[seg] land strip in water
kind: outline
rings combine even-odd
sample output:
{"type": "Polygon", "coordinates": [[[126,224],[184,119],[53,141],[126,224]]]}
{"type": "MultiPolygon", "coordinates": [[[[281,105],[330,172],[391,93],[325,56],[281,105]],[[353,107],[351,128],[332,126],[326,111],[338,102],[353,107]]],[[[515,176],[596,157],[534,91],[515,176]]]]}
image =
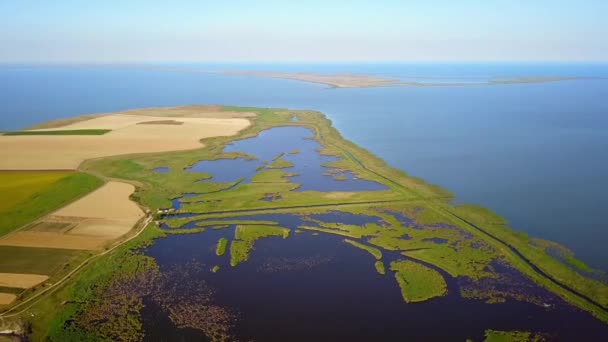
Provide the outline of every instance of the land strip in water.
{"type": "Polygon", "coordinates": [[[191,68],[164,66],[130,66],[148,69],[175,72],[207,74],[216,74],[284,79],[324,85],[330,88],[359,88],[382,87],[434,87],[489,86],[534,83],[544,83],[568,81],[597,79],[592,77],[564,76],[521,75],[517,76],[502,76],[468,79],[464,80],[455,77],[439,80],[435,77],[423,77],[419,76],[403,77],[394,77],[370,74],[356,73],[333,73],[274,71],[262,70],[208,70],[191,68]]]}
{"type": "Polygon", "coordinates": [[[447,81],[439,82],[435,81],[431,78],[423,81],[408,81],[397,78],[360,74],[330,74],[299,72],[257,71],[249,71],[233,70],[231,71],[223,71],[222,74],[233,75],[275,78],[293,80],[326,85],[332,88],[359,88],[397,86],[426,87],[457,86],[501,85],[531,83],[544,83],[588,79],[583,77],[556,77],[538,76],[534,77],[526,76],[502,78],[491,78],[465,82],[459,81],[447,81]]]}

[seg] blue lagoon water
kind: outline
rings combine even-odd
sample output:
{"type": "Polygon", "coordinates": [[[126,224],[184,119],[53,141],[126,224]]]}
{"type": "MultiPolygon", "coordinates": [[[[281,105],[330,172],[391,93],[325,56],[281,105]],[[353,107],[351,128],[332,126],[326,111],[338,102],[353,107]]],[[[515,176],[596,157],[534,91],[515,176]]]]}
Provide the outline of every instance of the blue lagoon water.
{"type": "Polygon", "coordinates": [[[17,129],[42,121],[85,113],[107,112],[137,107],[205,103],[320,110],[324,112],[345,137],[383,158],[391,165],[452,191],[456,202],[481,204],[505,217],[515,229],[526,231],[531,236],[557,241],[567,246],[591,265],[608,271],[608,252],[604,247],[608,239],[608,224],[605,218],[604,195],[608,190],[608,65],[518,64],[322,64],[183,65],[179,67],[204,70],[240,69],[367,73],[413,80],[474,81],[495,77],[534,76],[574,76],[599,77],[595,79],[549,83],[490,86],[440,87],[393,87],[354,89],[329,89],[321,85],[295,81],[201,73],[164,71],[125,66],[0,66],[0,130],[17,129]]]}

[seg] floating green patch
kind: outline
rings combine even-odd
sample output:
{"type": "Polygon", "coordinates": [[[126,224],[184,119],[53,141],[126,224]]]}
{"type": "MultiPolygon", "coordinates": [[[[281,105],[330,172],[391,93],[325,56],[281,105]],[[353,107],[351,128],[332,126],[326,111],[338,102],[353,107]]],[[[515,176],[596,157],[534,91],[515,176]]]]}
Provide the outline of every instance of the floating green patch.
{"type": "Polygon", "coordinates": [[[385,267],[383,262],[379,260],[377,261],[376,261],[374,265],[377,272],[382,275],[385,275],[385,267]]]}
{"type": "Polygon", "coordinates": [[[443,277],[436,271],[427,267],[412,261],[407,260],[391,262],[390,270],[395,272],[395,277],[401,289],[403,298],[407,303],[416,302],[420,302],[444,295],[447,290],[447,286],[443,277]]]}
{"type": "Polygon", "coordinates": [[[231,258],[230,263],[233,267],[249,259],[249,254],[253,247],[255,241],[264,237],[279,236],[285,239],[288,237],[290,229],[280,227],[257,225],[240,225],[236,227],[235,234],[235,239],[231,242],[230,249],[230,254],[231,258]]]}
{"type": "Polygon", "coordinates": [[[227,247],[228,240],[225,238],[220,238],[218,241],[216,249],[216,254],[217,256],[221,256],[224,255],[227,247]]]}
{"type": "Polygon", "coordinates": [[[377,248],[366,245],[353,240],[345,239],[344,242],[363,250],[368,252],[378,260],[382,259],[382,252],[378,249],[377,248]]]}
{"type": "Polygon", "coordinates": [[[544,340],[542,336],[528,332],[522,331],[506,331],[486,330],[484,335],[485,337],[484,342],[539,342],[544,340]]]}
{"type": "Polygon", "coordinates": [[[259,171],[252,177],[251,182],[254,183],[285,183],[289,182],[288,176],[296,175],[294,174],[287,173],[277,168],[273,169],[266,169],[259,171]]]}
{"type": "Polygon", "coordinates": [[[171,234],[175,235],[194,234],[201,233],[205,231],[205,228],[188,228],[186,229],[177,229],[165,230],[165,233],[171,235],[171,234]]]}
{"type": "Polygon", "coordinates": [[[268,169],[281,169],[293,167],[294,165],[293,163],[286,160],[281,157],[274,160],[267,166],[265,167],[268,169]]]}

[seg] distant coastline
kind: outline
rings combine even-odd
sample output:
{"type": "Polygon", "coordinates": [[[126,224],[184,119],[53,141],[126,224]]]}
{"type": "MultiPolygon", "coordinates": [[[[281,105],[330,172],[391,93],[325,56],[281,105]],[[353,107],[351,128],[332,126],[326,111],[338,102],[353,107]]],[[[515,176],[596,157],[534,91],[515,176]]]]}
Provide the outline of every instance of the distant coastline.
{"type": "Polygon", "coordinates": [[[473,81],[454,81],[438,82],[432,78],[418,77],[410,77],[413,79],[425,79],[430,81],[417,81],[408,80],[409,77],[400,78],[358,73],[328,73],[306,72],[294,72],[251,70],[209,70],[190,68],[163,66],[144,66],[145,69],[165,71],[210,74],[217,74],[239,76],[246,76],[266,78],[284,79],[325,85],[331,88],[360,88],[383,87],[422,87],[463,86],[483,86],[516,84],[537,83],[548,83],[564,81],[585,80],[600,79],[595,77],[571,76],[511,76],[480,78],[473,81]]]}
{"type": "Polygon", "coordinates": [[[332,74],[289,72],[265,71],[222,71],[221,74],[274,78],[294,80],[312,83],[324,84],[332,88],[361,88],[376,87],[399,86],[417,86],[426,87],[449,86],[469,86],[500,85],[530,83],[544,83],[564,81],[592,79],[588,77],[554,77],[532,76],[513,77],[503,78],[491,78],[477,82],[433,82],[405,81],[395,78],[388,78],[377,76],[361,74],[332,74]]]}

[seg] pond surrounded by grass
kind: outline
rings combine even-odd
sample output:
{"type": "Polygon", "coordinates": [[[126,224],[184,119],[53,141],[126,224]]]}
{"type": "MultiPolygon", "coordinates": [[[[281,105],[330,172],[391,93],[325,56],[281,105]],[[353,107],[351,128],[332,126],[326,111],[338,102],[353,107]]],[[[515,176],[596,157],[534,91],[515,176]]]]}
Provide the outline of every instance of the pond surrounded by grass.
{"type": "Polygon", "coordinates": [[[265,169],[281,169],[295,175],[288,177],[291,182],[301,184],[295,191],[304,191],[311,190],[328,192],[329,191],[371,191],[387,189],[383,185],[375,182],[359,179],[351,172],[323,166],[323,164],[338,161],[337,157],[320,154],[318,150],[321,146],[317,141],[310,139],[313,135],[311,130],[301,127],[277,127],[262,131],[257,137],[235,141],[224,148],[224,152],[237,152],[244,153],[255,158],[249,160],[245,158],[210,160],[200,161],[186,171],[210,173],[212,177],[209,181],[221,183],[230,183],[242,179],[242,183],[249,183],[256,172],[265,169]],[[278,159],[288,163],[276,164],[278,159]]]}

